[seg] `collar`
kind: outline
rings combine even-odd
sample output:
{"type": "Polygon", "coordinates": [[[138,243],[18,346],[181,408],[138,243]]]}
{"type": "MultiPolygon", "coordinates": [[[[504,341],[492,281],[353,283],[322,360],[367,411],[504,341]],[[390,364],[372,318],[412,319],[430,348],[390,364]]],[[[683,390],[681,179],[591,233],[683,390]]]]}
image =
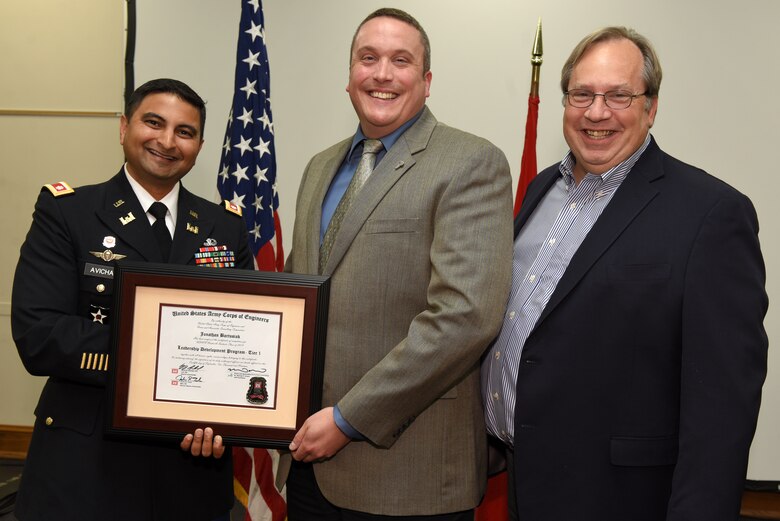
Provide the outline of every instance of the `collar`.
{"type": "MultiPolygon", "coordinates": [[[[597,174],[587,173],[586,178],[590,176],[601,178],[602,182],[607,182],[613,177],[622,173],[628,173],[647,148],[651,140],[651,135],[649,131],[643,143],[630,157],[602,174],[597,174]]],[[[559,170],[562,175],[567,186],[573,186],[575,182],[573,175],[573,170],[576,160],[570,149],[560,164],[559,170]]]]}
{"type": "MultiPolygon", "coordinates": [[[[420,117],[425,109],[424,106],[417,114],[403,124],[397,129],[386,136],[378,138],[383,143],[384,151],[389,151],[390,149],[402,134],[412,126],[420,117]]],[[[352,159],[355,149],[361,144],[363,140],[367,139],[359,125],[355,134],[347,156],[348,159],[352,159]]]]}
{"type": "MultiPolygon", "coordinates": [[[[127,171],[126,162],[122,169],[135,195],[144,211],[147,212],[152,203],[156,201],[127,171]]],[[[178,207],[178,203],[181,183],[177,183],[173,189],[159,201],[165,204],[168,209],[174,229],[175,229],[178,207]]]]}

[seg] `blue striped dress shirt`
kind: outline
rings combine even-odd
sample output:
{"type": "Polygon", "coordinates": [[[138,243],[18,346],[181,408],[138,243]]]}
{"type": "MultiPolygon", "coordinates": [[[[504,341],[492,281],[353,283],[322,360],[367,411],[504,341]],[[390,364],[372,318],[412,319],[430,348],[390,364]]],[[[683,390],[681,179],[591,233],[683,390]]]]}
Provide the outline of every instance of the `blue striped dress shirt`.
{"type": "Polygon", "coordinates": [[[601,175],[587,174],[578,185],[573,178],[574,156],[569,152],[560,165],[561,176],[543,198],[515,240],[511,291],[502,327],[498,336],[487,353],[481,368],[482,388],[488,432],[512,448],[514,434],[515,392],[519,366],[523,347],[575,253],[633,166],[650,143],[649,133],[642,146],[626,160],[601,175]]]}

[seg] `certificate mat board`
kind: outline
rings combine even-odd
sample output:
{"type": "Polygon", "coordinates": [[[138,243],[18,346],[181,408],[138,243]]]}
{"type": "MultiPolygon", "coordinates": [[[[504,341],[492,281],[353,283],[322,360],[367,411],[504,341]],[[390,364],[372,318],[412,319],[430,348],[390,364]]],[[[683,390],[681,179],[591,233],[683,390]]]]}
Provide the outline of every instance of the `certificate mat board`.
{"type": "Polygon", "coordinates": [[[106,431],[109,436],[142,439],[180,439],[197,428],[212,427],[228,444],[273,448],[285,448],[308,416],[320,409],[329,284],[327,277],[151,263],[119,262],[115,271],[115,288],[107,397],[106,431]]]}

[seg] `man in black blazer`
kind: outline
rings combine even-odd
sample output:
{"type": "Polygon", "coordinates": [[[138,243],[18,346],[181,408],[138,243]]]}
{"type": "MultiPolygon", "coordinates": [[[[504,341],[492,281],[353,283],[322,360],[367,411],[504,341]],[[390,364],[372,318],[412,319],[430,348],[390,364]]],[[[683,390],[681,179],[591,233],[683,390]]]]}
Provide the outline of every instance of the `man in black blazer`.
{"type": "Polygon", "coordinates": [[[12,290],[12,332],[22,361],[30,374],[49,377],[35,411],[36,420],[14,514],[21,520],[210,520],[226,515],[232,504],[232,470],[230,454],[209,428],[187,435],[181,444],[143,444],[103,439],[104,392],[107,376],[112,297],[116,259],[195,265],[195,252],[209,252],[222,246],[234,267],[253,269],[253,260],[240,210],[228,202],[220,206],[187,192],[178,181],[193,167],[204,138],[205,108],[203,100],[184,83],[166,79],[147,82],[131,95],[120,124],[120,138],[127,162],[116,176],[101,184],[73,189],[63,182],[44,186],[36,204],[32,226],[22,247],[12,290]],[[172,242],[166,255],[152,228],[160,227],[172,242]],[[168,207],[158,220],[146,212],[158,200],[168,207]]]}
{"type": "Polygon", "coordinates": [[[632,30],[613,26],[587,36],[575,49],[563,69],[564,135],[571,150],[561,163],[541,172],[530,186],[515,224],[515,246],[512,289],[502,330],[483,361],[482,380],[489,433],[505,443],[510,464],[510,509],[522,521],[630,521],[736,520],[766,371],[767,338],[762,324],[767,308],[764,265],[759,245],[757,216],[749,199],[725,183],[662,152],[649,132],[656,114],[662,69],[649,41],[632,30]]]}

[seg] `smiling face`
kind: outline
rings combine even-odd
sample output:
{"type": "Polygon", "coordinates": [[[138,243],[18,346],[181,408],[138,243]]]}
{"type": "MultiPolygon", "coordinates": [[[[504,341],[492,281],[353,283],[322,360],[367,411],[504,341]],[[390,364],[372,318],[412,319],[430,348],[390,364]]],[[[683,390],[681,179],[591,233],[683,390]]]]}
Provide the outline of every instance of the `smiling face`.
{"type": "Polygon", "coordinates": [[[367,138],[380,138],[392,133],[421,110],[430,92],[431,71],[424,71],[424,48],[420,34],[414,27],[400,20],[382,16],[368,20],[358,31],[352,48],[349,80],[347,91],[360,121],[361,129],[367,138]]]}
{"type": "MultiPolygon", "coordinates": [[[[628,108],[617,110],[606,107],[603,96],[597,96],[589,108],[575,108],[566,103],[563,118],[564,137],[576,159],[574,174],[576,181],[581,180],[587,173],[602,174],[628,158],[641,146],[653,124],[657,108],[657,97],[652,98],[648,109],[643,97],[635,98],[628,108]]],[[[638,95],[646,91],[642,74],[644,61],[639,48],[628,39],[619,39],[597,43],[587,51],[573,69],[568,89],[585,89],[595,93],[603,93],[615,90],[624,90],[638,95]]]]}
{"type": "Polygon", "coordinates": [[[167,93],[152,93],[145,97],[131,115],[129,120],[123,115],[120,121],[120,139],[127,163],[127,172],[156,199],[164,197],[193,166],[202,145],[199,109],[173,94],[167,93]]]}

